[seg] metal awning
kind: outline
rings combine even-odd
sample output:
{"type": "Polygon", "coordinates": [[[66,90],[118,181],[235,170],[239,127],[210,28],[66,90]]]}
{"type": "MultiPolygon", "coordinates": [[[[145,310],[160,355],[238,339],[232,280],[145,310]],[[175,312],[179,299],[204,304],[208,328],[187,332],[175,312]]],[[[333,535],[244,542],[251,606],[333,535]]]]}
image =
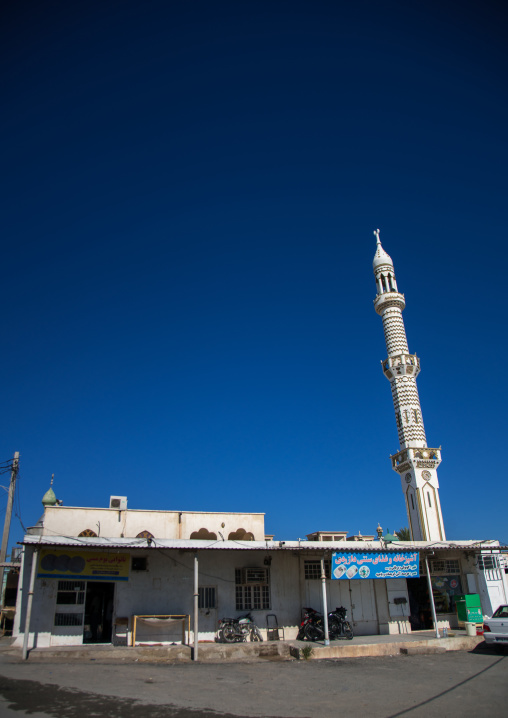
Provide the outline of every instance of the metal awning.
{"type": "Polygon", "coordinates": [[[363,542],[357,541],[352,542],[342,541],[335,542],[305,541],[248,541],[180,539],[166,539],[86,537],[42,536],[26,535],[21,544],[34,547],[61,547],[78,549],[127,549],[132,550],[175,549],[187,551],[218,550],[252,551],[275,552],[279,551],[329,553],[336,551],[358,553],[379,552],[394,553],[403,551],[482,550],[490,549],[499,550],[507,547],[499,546],[498,541],[413,542],[398,542],[387,545],[378,541],[363,542]]]}

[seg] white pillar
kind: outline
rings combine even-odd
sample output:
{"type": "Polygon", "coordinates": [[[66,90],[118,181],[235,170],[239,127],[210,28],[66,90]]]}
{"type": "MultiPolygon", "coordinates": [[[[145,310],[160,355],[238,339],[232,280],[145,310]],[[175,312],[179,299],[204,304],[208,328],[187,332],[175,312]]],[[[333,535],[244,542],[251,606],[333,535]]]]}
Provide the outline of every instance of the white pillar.
{"type": "Polygon", "coordinates": [[[194,556],[194,621],[193,625],[194,631],[194,639],[193,660],[196,661],[198,660],[198,645],[199,641],[198,622],[199,601],[198,580],[198,556],[197,551],[194,556]]]}
{"type": "Polygon", "coordinates": [[[323,615],[325,635],[325,641],[324,639],[325,646],[329,646],[330,642],[329,638],[328,619],[327,601],[326,588],[326,578],[324,558],[321,558],[321,577],[322,589],[323,611],[323,615]]]}
{"type": "Polygon", "coordinates": [[[33,599],[35,579],[36,575],[38,558],[38,549],[34,548],[32,556],[32,562],[30,580],[27,603],[25,622],[23,643],[22,656],[23,660],[28,659],[28,643],[29,639],[31,615],[33,599]]]}
{"type": "Polygon", "coordinates": [[[427,555],[425,555],[425,561],[426,569],[428,584],[429,595],[431,606],[432,613],[436,635],[436,638],[439,638],[439,632],[436,613],[431,580],[430,572],[427,555]]]}

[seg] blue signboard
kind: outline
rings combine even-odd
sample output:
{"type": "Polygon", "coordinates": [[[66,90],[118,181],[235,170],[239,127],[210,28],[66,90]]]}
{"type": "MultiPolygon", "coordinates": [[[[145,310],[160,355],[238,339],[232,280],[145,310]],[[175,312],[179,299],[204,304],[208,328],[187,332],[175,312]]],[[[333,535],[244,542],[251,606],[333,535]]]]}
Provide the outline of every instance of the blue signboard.
{"type": "Polygon", "coordinates": [[[377,552],[359,553],[361,552],[341,553],[337,552],[332,555],[332,578],[348,580],[359,579],[379,579],[400,578],[419,577],[419,552],[399,552],[395,553],[377,552]]]}

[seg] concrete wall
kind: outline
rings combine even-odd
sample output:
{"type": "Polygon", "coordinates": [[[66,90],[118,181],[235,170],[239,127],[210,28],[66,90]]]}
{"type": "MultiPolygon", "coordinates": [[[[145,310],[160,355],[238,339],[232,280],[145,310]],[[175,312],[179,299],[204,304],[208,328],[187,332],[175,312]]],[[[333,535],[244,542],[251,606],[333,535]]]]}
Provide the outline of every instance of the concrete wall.
{"type": "Polygon", "coordinates": [[[255,540],[264,540],[264,513],[227,513],[129,510],[122,511],[106,508],[56,507],[45,508],[43,535],[78,536],[83,530],[90,529],[102,537],[116,538],[125,537],[134,537],[143,531],[149,531],[155,538],[166,539],[189,539],[192,533],[204,529],[215,534],[218,539],[220,531],[226,540],[229,535],[242,529],[253,534],[255,540]]]}
{"type": "MultiPolygon", "coordinates": [[[[321,579],[305,579],[305,561],[320,561],[315,551],[217,550],[199,550],[199,586],[216,588],[217,608],[200,610],[199,625],[200,640],[214,640],[218,619],[225,616],[238,616],[244,612],[236,610],[235,591],[235,569],[251,567],[268,567],[270,572],[270,608],[251,611],[260,629],[266,629],[266,614],[276,614],[280,626],[285,628],[285,639],[296,638],[303,607],[308,606],[323,611],[321,579]]],[[[193,583],[194,555],[192,551],[147,546],[141,550],[123,549],[121,553],[147,558],[147,570],[135,571],[131,568],[128,581],[115,582],[114,616],[131,621],[134,614],[193,614],[193,583]]],[[[396,598],[408,597],[406,580],[401,580],[326,581],[328,610],[340,605],[345,606],[356,635],[369,635],[381,633],[404,633],[410,630],[408,619],[409,603],[394,602],[396,598]]],[[[83,627],[54,627],[55,612],[83,612],[83,606],[56,606],[58,578],[36,578],[30,642],[40,646],[81,644],[83,635],[83,627]]],[[[458,550],[436,553],[436,558],[459,559],[462,592],[480,592],[484,614],[492,613],[492,592],[483,572],[478,571],[476,552],[458,550]]],[[[22,640],[33,548],[28,545],[23,553],[14,632],[18,645],[22,640]]],[[[146,636],[138,635],[140,641],[180,640],[178,624],[177,635],[159,637],[160,627],[144,628],[146,636]]],[[[455,613],[438,615],[438,625],[457,627],[457,619],[455,613]]],[[[54,508],[47,513],[60,512],[59,517],[71,517],[81,510],[54,508]]],[[[205,517],[220,518],[231,514],[192,514],[198,523],[205,517]]],[[[122,630],[117,642],[127,642],[130,631],[122,630]]],[[[133,512],[144,517],[159,513],[163,516],[171,512],[133,512]]],[[[499,579],[500,590],[505,587],[499,579]]],[[[138,525],[147,526],[143,520],[138,525]]]]}

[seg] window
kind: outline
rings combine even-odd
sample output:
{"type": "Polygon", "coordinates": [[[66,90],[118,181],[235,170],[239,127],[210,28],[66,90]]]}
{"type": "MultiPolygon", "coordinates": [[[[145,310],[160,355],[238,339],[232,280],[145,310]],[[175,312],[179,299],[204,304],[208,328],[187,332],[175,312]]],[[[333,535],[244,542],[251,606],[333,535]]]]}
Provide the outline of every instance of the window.
{"type": "Polygon", "coordinates": [[[54,626],[83,626],[83,614],[81,613],[78,614],[74,613],[55,613],[54,626]]]}
{"type": "Polygon", "coordinates": [[[431,500],[431,496],[430,492],[427,493],[428,503],[429,507],[432,507],[431,500]]]}
{"type": "Polygon", "coordinates": [[[217,534],[208,530],[208,529],[202,527],[197,531],[193,531],[190,536],[190,539],[205,540],[217,540],[217,534]]]}
{"type": "Polygon", "coordinates": [[[431,581],[434,600],[436,610],[436,614],[444,614],[455,613],[455,598],[462,593],[462,589],[460,577],[454,575],[431,576],[431,581]]]}
{"type": "Polygon", "coordinates": [[[97,537],[97,533],[90,529],[84,529],[80,534],[79,532],[78,537],[97,537]]]}
{"type": "Polygon", "coordinates": [[[136,538],[154,539],[152,538],[154,538],[153,534],[147,530],[144,530],[137,534],[136,538]]]}
{"type": "Polygon", "coordinates": [[[501,606],[493,613],[492,618],[508,618],[508,606],[504,605],[502,606],[501,606]]]}
{"type": "Polygon", "coordinates": [[[479,555],[478,558],[478,568],[483,571],[488,570],[494,570],[499,568],[498,561],[498,555],[479,555]]]}
{"type": "MultiPolygon", "coordinates": [[[[85,581],[58,581],[57,597],[56,601],[57,605],[75,605],[84,604],[85,588],[85,581]]],[[[54,624],[57,625],[66,625],[64,624],[54,624]]]]}
{"type": "Polygon", "coordinates": [[[131,569],[134,571],[147,571],[147,557],[132,557],[131,562],[131,569]]]}
{"type": "Polygon", "coordinates": [[[247,568],[235,570],[236,598],[236,610],[257,610],[270,608],[269,573],[269,568],[265,567],[263,568],[247,568]]]}
{"type": "Polygon", "coordinates": [[[252,532],[248,532],[243,528],[238,528],[237,530],[228,534],[228,540],[250,541],[254,540],[254,536],[252,532]]]}
{"type": "Polygon", "coordinates": [[[198,587],[198,609],[216,609],[216,588],[210,586],[198,587]]]}
{"type": "MultiPolygon", "coordinates": [[[[316,580],[321,579],[321,564],[320,560],[306,560],[304,563],[304,578],[307,580],[316,580]]],[[[325,575],[327,579],[331,578],[331,560],[325,560],[325,575]]]]}
{"type": "Polygon", "coordinates": [[[430,568],[431,574],[460,574],[460,568],[458,559],[436,559],[430,561],[430,568]]]}
{"type": "Polygon", "coordinates": [[[463,593],[460,575],[460,564],[458,559],[435,559],[429,561],[429,566],[431,574],[431,581],[435,605],[437,614],[447,614],[455,612],[455,598],[463,593]]]}
{"type": "Polygon", "coordinates": [[[500,556],[496,554],[484,554],[478,556],[478,568],[484,572],[486,580],[501,580],[502,576],[500,556]]]}

